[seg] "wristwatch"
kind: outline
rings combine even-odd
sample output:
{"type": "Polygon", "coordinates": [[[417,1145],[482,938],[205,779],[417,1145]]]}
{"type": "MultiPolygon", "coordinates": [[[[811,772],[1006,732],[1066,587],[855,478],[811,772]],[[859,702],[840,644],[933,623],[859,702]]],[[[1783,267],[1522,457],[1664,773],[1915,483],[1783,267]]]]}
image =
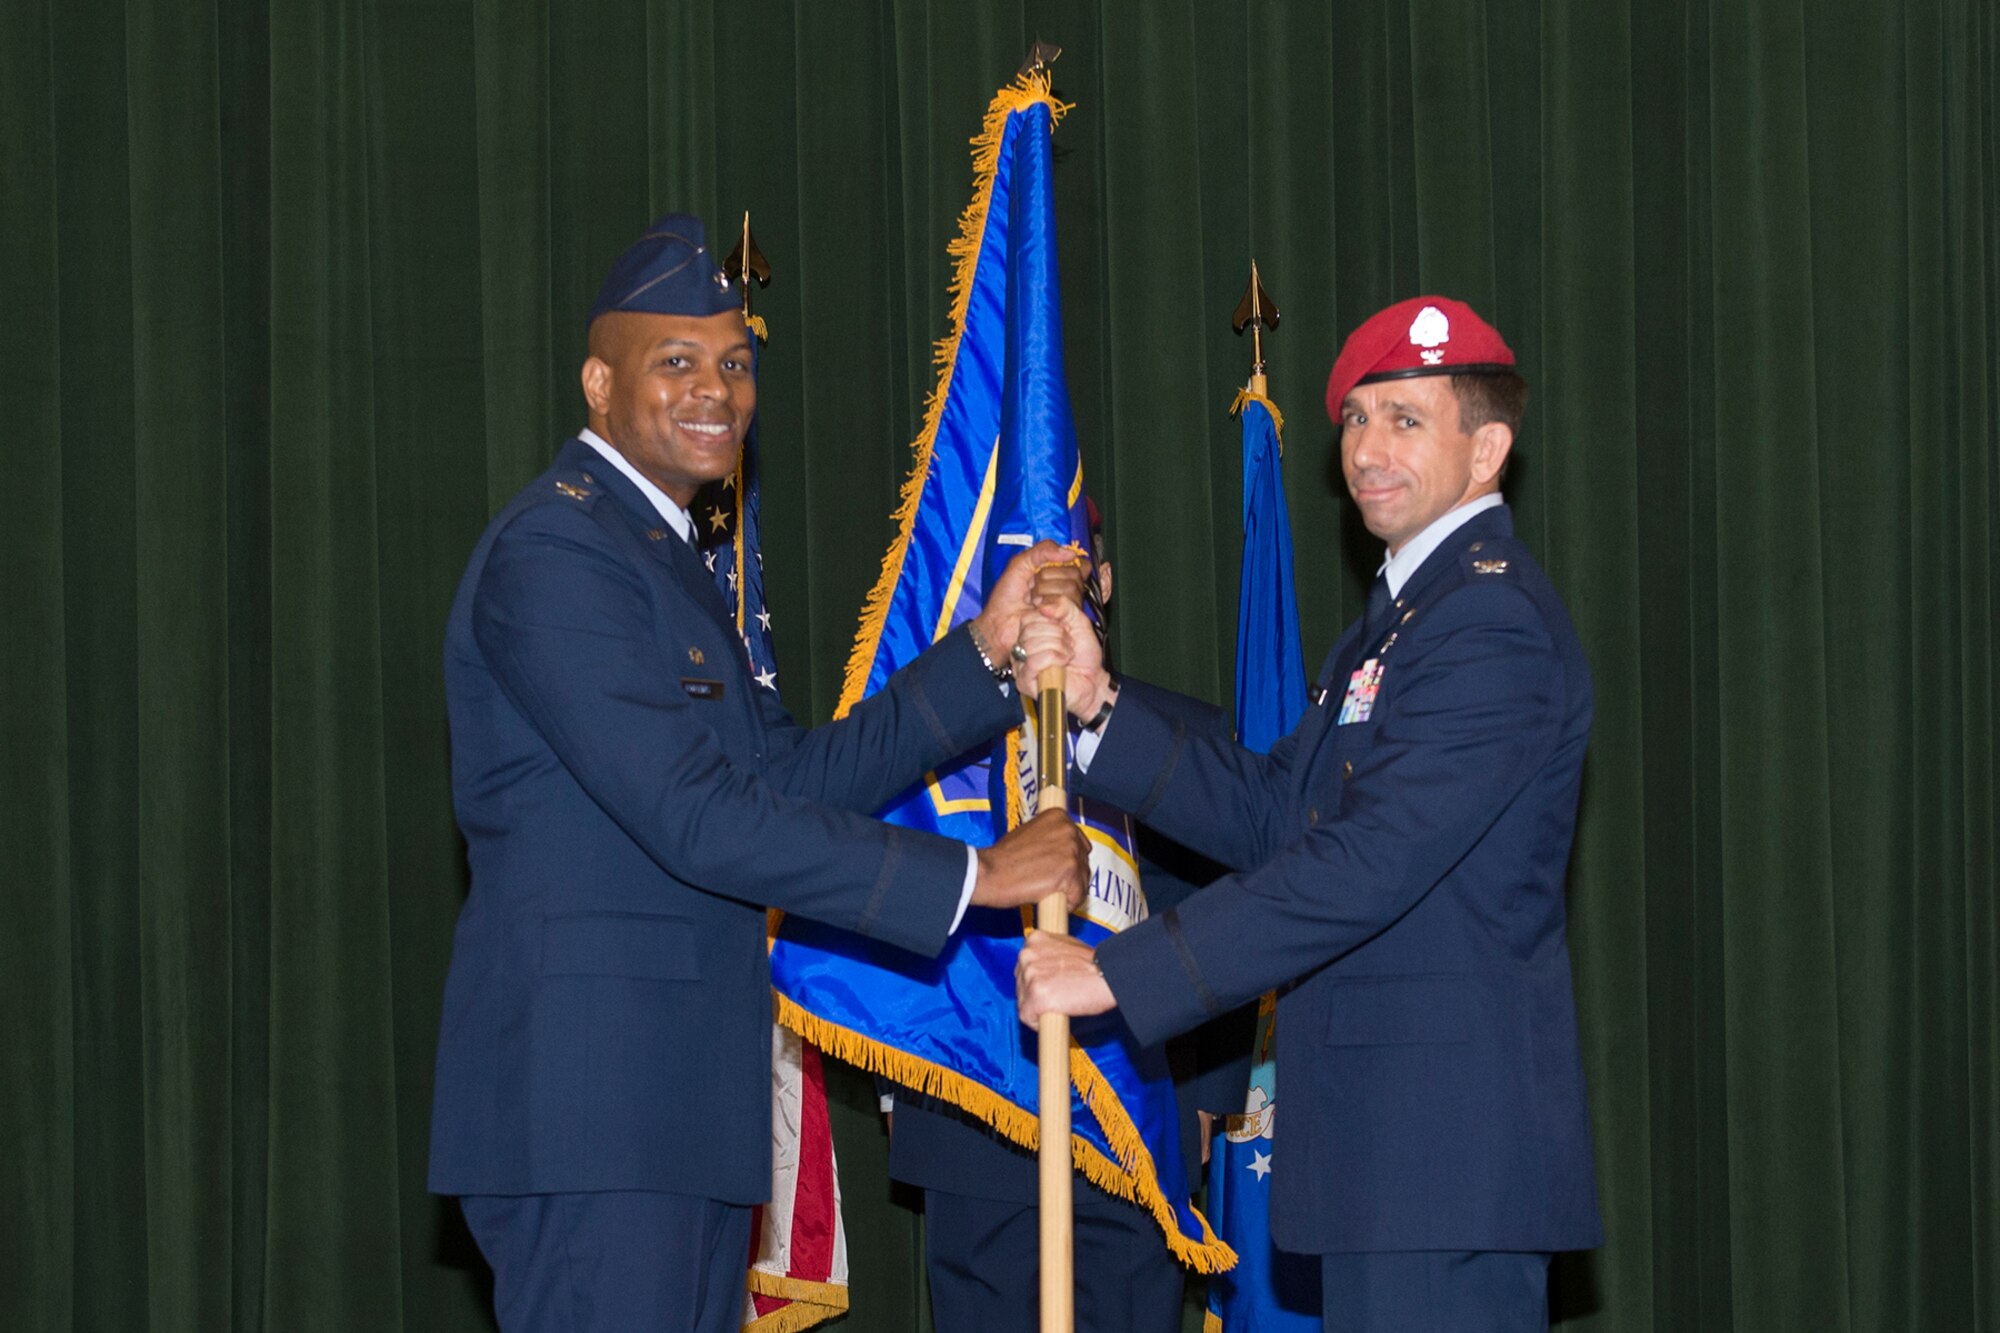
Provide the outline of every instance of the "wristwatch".
{"type": "Polygon", "coordinates": [[[1083,730],[1096,734],[1100,732],[1111,716],[1114,708],[1113,696],[1118,692],[1121,684],[1120,678],[1114,673],[1107,672],[1105,696],[1098,710],[1089,721],[1081,724],[1083,730]]]}

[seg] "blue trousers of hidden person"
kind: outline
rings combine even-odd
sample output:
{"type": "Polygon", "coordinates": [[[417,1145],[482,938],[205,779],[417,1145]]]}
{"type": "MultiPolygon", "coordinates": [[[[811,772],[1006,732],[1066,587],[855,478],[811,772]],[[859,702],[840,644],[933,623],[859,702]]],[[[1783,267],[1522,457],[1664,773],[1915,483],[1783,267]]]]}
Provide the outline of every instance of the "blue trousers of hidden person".
{"type": "MultiPolygon", "coordinates": [[[[935,1327],[942,1333],[1030,1333],[1039,1326],[1039,1209],[1033,1205],[932,1190],[925,1190],[926,1261],[935,1327]]],[[[1156,1221],[1143,1210],[1078,1180],[1074,1188],[1075,1333],[1177,1333],[1181,1325],[1183,1277],[1156,1221]]]]}

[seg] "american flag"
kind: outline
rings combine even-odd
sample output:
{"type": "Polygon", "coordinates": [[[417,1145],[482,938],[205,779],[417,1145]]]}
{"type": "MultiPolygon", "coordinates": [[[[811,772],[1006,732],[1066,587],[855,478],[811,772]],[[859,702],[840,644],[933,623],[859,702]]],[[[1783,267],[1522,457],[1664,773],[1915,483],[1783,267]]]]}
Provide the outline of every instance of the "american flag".
{"type": "MultiPolygon", "coordinates": [[[[759,1209],[753,1228],[743,1326],[746,1333],[795,1333],[845,1313],[848,1307],[848,1266],[837,1173],[820,1052],[787,1029],[773,1025],[773,1200],[759,1209]]],[[[734,617],[755,681],[775,693],[778,687],[771,615],[765,603],[760,542],[760,500],[757,461],[757,428],[753,421],[735,474],[698,491],[690,512],[697,529],[696,542],[734,617]]]]}
{"type": "Polygon", "coordinates": [[[765,603],[760,542],[760,502],[757,456],[757,427],[753,421],[735,474],[700,489],[689,511],[696,526],[696,544],[733,614],[756,683],[775,692],[778,687],[771,615],[765,603]]]}

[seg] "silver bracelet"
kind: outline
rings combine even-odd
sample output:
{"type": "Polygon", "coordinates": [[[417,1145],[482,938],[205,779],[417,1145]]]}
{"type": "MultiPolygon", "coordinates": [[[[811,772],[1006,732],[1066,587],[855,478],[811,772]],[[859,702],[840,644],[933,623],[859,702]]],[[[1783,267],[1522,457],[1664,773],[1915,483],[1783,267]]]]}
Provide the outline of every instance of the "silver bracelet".
{"type": "Polygon", "coordinates": [[[988,672],[998,681],[1004,684],[1012,682],[1012,674],[1010,670],[996,664],[983,635],[978,628],[976,621],[968,621],[967,625],[969,637],[975,650],[988,672]]]}

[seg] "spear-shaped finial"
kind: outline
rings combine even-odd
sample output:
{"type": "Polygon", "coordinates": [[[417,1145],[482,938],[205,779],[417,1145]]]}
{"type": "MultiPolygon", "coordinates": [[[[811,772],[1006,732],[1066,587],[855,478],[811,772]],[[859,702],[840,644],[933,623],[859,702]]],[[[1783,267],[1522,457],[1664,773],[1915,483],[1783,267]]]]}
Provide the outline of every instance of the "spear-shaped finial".
{"type": "Polygon", "coordinates": [[[751,228],[749,211],[743,214],[740,240],[724,261],[723,270],[726,277],[740,284],[745,321],[760,341],[768,341],[768,333],[762,319],[754,314],[752,307],[752,278],[758,287],[768,286],[772,274],[768,262],[756,244],[751,228]]]}
{"type": "Polygon", "coordinates": [[[1261,339],[1262,331],[1277,329],[1280,319],[1280,310],[1261,284],[1256,263],[1253,258],[1251,275],[1243,297],[1235,311],[1232,323],[1235,332],[1240,336],[1246,327],[1251,328],[1253,341],[1253,365],[1248,391],[1262,396],[1267,394],[1267,382],[1261,339]]]}
{"type": "Polygon", "coordinates": [[[1023,78],[1040,70],[1045,70],[1059,58],[1062,52],[1062,48],[1037,37],[1033,42],[1027,57],[1017,72],[1016,78],[1023,78]]]}

